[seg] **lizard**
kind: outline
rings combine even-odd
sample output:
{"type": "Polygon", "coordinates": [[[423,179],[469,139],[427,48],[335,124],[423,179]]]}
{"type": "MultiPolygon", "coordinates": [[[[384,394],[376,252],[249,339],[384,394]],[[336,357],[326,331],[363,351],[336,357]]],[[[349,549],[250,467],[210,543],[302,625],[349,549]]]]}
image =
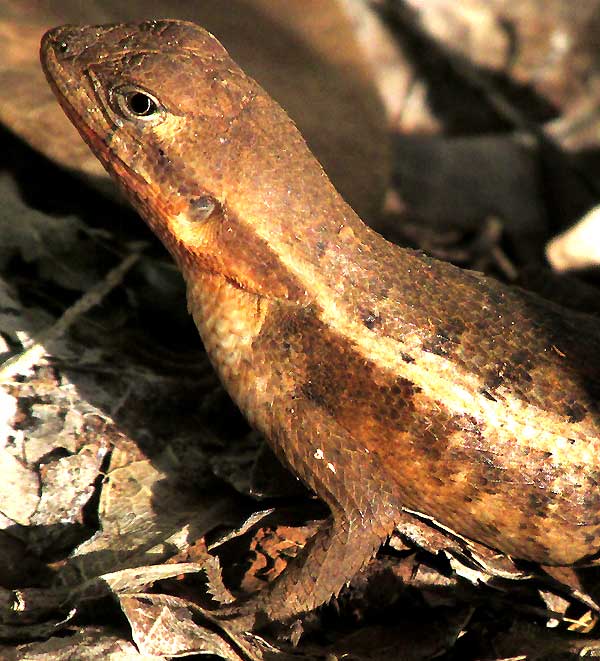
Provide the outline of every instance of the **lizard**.
{"type": "Polygon", "coordinates": [[[533,294],[389,242],[367,226],[338,194],[286,112],[231,59],[216,38],[195,24],[169,19],[126,24],[54,28],[42,38],[41,59],[44,72],[65,113],[137,211],[170,252],[186,283],[188,306],[210,359],[227,391],[253,426],[263,434],[281,461],[329,506],[330,517],[277,579],[229,613],[246,630],[268,621],[288,621],[326,602],[371,559],[406,511],[421,511],[457,533],[519,559],[563,567],[592,561],[600,550],[600,325],[595,318],[566,310],[533,294]]]}

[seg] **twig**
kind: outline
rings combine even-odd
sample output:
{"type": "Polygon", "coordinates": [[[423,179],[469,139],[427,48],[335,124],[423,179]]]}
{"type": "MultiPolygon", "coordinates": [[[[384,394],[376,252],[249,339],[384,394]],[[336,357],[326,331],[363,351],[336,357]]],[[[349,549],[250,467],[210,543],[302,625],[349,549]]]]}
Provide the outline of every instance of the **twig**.
{"type": "Polygon", "coordinates": [[[53,325],[37,334],[34,343],[24,351],[6,360],[0,367],[0,382],[6,382],[16,375],[24,373],[37,363],[47,353],[47,346],[64,334],[71,325],[91,308],[102,301],[105,296],[114,288],[121,283],[126,273],[139,259],[142,251],[138,251],[126,257],[117,267],[108,272],[102,281],[98,282],[81,297],[76,303],[66,310],[53,325]]]}

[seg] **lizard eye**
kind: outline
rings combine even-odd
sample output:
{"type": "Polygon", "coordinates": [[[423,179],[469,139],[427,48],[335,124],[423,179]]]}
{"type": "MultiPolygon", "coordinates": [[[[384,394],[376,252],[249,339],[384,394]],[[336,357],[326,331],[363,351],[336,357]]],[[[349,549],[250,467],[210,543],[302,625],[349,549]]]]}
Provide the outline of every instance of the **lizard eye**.
{"type": "Polygon", "coordinates": [[[132,86],[125,86],[117,88],[113,91],[113,95],[118,111],[128,119],[132,119],[146,121],[155,119],[160,113],[161,108],[158,100],[146,91],[142,89],[132,86]]]}

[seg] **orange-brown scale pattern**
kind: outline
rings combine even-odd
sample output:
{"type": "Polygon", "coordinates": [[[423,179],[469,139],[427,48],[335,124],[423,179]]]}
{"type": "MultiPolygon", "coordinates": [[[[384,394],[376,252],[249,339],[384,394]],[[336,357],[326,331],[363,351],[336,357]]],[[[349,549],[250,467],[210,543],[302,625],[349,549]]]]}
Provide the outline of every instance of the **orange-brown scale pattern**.
{"type": "MultiPolygon", "coordinates": [[[[254,355],[258,352],[275,363],[273,390],[297,407],[306,399],[323,420],[334,420],[346,433],[343,443],[359,454],[366,449],[380,460],[393,500],[411,508],[431,512],[444,524],[495,547],[500,546],[518,556],[545,562],[552,562],[558,552],[544,530],[553,519],[565,554],[575,559],[585,553],[591,534],[597,536],[600,525],[599,492],[594,487],[595,476],[586,473],[583,466],[554,463],[550,451],[541,451],[518,442],[516,437],[502,437],[482,419],[451,413],[442,401],[433,401],[415,384],[366,360],[347,340],[322,324],[312,308],[307,307],[293,310],[282,310],[272,318],[267,317],[253,345],[254,355]],[[463,507],[455,508],[456,499],[463,503],[463,507]],[[560,505],[558,515],[550,510],[560,505]]],[[[308,482],[315,480],[315,461],[294,469],[308,482]]],[[[326,456],[336,452],[325,435],[320,441],[326,456]]],[[[278,436],[285,455],[293,451],[284,435],[278,436]]],[[[372,493],[364,493],[364,501],[376,496],[372,493]]]]}

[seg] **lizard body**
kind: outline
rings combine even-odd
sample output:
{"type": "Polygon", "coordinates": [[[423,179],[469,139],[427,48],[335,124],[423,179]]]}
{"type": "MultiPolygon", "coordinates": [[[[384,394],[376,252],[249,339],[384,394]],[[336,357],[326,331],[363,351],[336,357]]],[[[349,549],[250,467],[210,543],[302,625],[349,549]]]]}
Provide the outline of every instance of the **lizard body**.
{"type": "Polygon", "coordinates": [[[263,433],[279,457],[330,506],[331,516],[294,564],[254,600],[254,608],[269,619],[285,619],[324,603],[367,562],[398,521],[403,508],[421,511],[461,534],[517,557],[546,564],[567,565],[588,559],[600,550],[600,375],[600,326],[594,318],[569,312],[528,293],[394,245],[367,227],[337,193],[286,113],[231,60],[216,38],[193,24],[176,21],[149,21],[137,24],[57,28],[44,36],[41,53],[45,73],[67,115],[180,267],[187,285],[188,305],[211,360],[230,394],[253,425],[263,433]]]}

